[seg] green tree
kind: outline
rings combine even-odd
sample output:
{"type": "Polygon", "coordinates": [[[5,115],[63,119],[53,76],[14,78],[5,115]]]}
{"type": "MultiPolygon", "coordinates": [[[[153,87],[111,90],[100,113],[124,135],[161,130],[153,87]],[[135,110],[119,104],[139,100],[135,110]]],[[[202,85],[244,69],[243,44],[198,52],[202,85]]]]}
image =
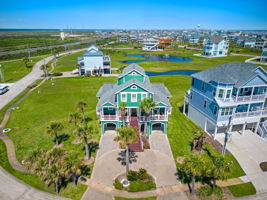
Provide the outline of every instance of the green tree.
{"type": "Polygon", "coordinates": [[[190,155],[186,157],[184,161],[183,168],[184,172],[191,176],[192,180],[191,189],[191,193],[194,194],[195,194],[195,185],[196,177],[200,177],[204,172],[205,163],[203,159],[200,155],[194,154],[190,154],[190,155]]]}
{"type": "Polygon", "coordinates": [[[84,123],[85,121],[85,109],[87,106],[87,104],[85,102],[81,101],[79,102],[78,102],[76,106],[77,110],[81,112],[82,113],[83,121],[84,123]]]}
{"type": "Polygon", "coordinates": [[[78,154],[74,154],[70,155],[65,158],[66,164],[66,169],[68,173],[72,178],[73,182],[73,186],[77,187],[78,179],[82,174],[83,170],[82,169],[83,167],[81,159],[80,159],[78,154]]]}
{"type": "Polygon", "coordinates": [[[201,130],[199,130],[195,132],[194,135],[193,149],[197,151],[197,152],[201,152],[201,150],[202,150],[205,143],[205,139],[206,137],[205,133],[201,130]]]}
{"type": "Polygon", "coordinates": [[[156,107],[156,104],[154,103],[152,98],[148,97],[146,98],[144,98],[141,102],[141,108],[145,113],[145,118],[144,129],[144,133],[148,135],[147,130],[148,122],[150,117],[151,111],[152,109],[156,107]]]}
{"type": "Polygon", "coordinates": [[[47,134],[51,136],[54,136],[55,138],[56,145],[59,145],[59,140],[58,136],[59,132],[63,130],[64,126],[60,123],[56,122],[51,122],[49,126],[47,128],[47,134]]]}
{"type": "Polygon", "coordinates": [[[86,124],[77,128],[77,132],[76,130],[75,133],[80,139],[84,141],[85,148],[86,154],[86,159],[89,160],[90,158],[90,149],[88,143],[88,139],[92,138],[92,136],[98,132],[95,126],[91,123],[90,125],[86,124]]]}
{"type": "Polygon", "coordinates": [[[121,114],[122,122],[123,127],[125,124],[127,112],[127,107],[126,109],[127,103],[125,102],[120,102],[119,109],[121,114]]]}
{"type": "Polygon", "coordinates": [[[69,123],[74,123],[74,127],[76,131],[77,129],[79,120],[83,118],[82,117],[80,113],[76,112],[69,115],[69,123]]]}
{"type": "Polygon", "coordinates": [[[24,57],[22,61],[24,64],[27,70],[29,71],[29,67],[28,62],[29,64],[30,60],[28,57],[24,57]]]}
{"type": "Polygon", "coordinates": [[[114,138],[114,142],[115,141],[119,142],[121,147],[126,149],[125,154],[126,172],[127,175],[129,171],[129,144],[133,143],[138,141],[138,135],[139,133],[137,129],[133,127],[129,126],[125,126],[121,128],[116,129],[119,135],[114,138]]]}

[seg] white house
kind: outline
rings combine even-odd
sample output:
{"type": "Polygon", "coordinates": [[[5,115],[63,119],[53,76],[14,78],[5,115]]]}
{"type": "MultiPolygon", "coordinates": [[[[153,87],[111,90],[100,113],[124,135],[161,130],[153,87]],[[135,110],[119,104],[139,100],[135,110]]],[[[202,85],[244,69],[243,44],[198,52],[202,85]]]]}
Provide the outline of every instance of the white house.
{"type": "Polygon", "coordinates": [[[110,57],[103,54],[96,46],[92,45],[85,52],[82,57],[78,57],[78,64],[80,65],[79,70],[79,74],[82,75],[104,74],[110,74],[111,72],[111,70],[110,57]]]}
{"type": "Polygon", "coordinates": [[[119,42],[122,43],[127,43],[128,41],[128,36],[124,35],[123,34],[120,38],[119,42]]]}
{"type": "Polygon", "coordinates": [[[146,38],[148,39],[144,39],[143,43],[142,50],[147,51],[155,51],[159,50],[158,47],[158,40],[153,38],[146,38]]]}
{"type": "Polygon", "coordinates": [[[227,55],[228,50],[229,42],[222,37],[220,36],[216,36],[208,39],[205,39],[203,45],[204,45],[202,53],[203,56],[214,57],[228,56],[227,55]]]}

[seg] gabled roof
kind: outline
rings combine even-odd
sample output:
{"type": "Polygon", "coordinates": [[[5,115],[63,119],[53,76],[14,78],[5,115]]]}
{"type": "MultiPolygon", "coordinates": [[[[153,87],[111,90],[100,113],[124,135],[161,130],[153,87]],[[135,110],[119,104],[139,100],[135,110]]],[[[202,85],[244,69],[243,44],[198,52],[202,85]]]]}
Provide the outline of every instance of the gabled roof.
{"type": "Polygon", "coordinates": [[[237,86],[235,87],[239,87],[241,86],[256,76],[259,76],[265,80],[266,80],[267,77],[264,77],[260,74],[256,72],[256,69],[259,68],[258,66],[245,63],[227,63],[210,69],[193,74],[192,77],[196,78],[208,83],[209,82],[213,81],[217,83],[226,84],[231,84],[237,86]]]}
{"type": "Polygon", "coordinates": [[[98,49],[95,45],[90,45],[92,46],[88,47],[87,52],[86,50],[83,56],[103,56],[103,53],[100,51],[98,49]]]}
{"type": "Polygon", "coordinates": [[[142,82],[136,79],[132,79],[128,81],[123,84],[119,85],[118,85],[113,89],[115,89],[114,92],[117,93],[135,84],[136,85],[151,93],[154,93],[150,83],[147,78],[146,80],[145,78],[145,82],[142,82]]]}
{"type": "Polygon", "coordinates": [[[123,72],[117,77],[119,78],[123,77],[133,71],[136,71],[145,76],[146,75],[144,69],[138,65],[134,63],[130,65],[125,68],[124,68],[123,72]]]}
{"type": "Polygon", "coordinates": [[[222,41],[223,39],[224,41],[223,37],[219,36],[213,36],[215,37],[211,37],[210,40],[211,43],[218,43],[222,41]]]}

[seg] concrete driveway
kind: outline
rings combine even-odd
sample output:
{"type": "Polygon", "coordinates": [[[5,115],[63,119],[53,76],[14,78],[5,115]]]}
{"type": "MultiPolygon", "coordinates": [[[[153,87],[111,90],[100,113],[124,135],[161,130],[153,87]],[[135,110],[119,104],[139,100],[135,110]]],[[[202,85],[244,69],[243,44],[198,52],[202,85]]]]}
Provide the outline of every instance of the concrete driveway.
{"type": "Polygon", "coordinates": [[[14,200],[18,199],[25,200],[62,200],[67,199],[57,196],[44,192],[43,192],[25,184],[16,178],[9,174],[1,168],[0,169],[0,199],[3,200],[14,200]]]}
{"type": "MultiPolygon", "coordinates": [[[[267,139],[262,138],[256,134],[249,130],[246,130],[242,136],[237,132],[233,132],[231,141],[227,144],[227,148],[235,157],[247,175],[248,179],[252,182],[256,189],[257,193],[262,193],[267,192],[267,172],[262,171],[259,165],[262,162],[267,162],[267,139]]],[[[217,139],[222,145],[224,141],[224,136],[220,136],[217,139]]]]}

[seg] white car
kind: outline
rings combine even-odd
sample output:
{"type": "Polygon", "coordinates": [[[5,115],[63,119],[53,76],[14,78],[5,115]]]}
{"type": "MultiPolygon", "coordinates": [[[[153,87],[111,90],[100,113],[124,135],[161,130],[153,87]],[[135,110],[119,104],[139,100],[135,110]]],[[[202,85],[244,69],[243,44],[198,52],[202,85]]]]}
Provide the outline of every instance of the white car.
{"type": "Polygon", "coordinates": [[[1,86],[0,84],[0,95],[4,94],[5,93],[9,90],[8,87],[9,86],[1,86]]]}

